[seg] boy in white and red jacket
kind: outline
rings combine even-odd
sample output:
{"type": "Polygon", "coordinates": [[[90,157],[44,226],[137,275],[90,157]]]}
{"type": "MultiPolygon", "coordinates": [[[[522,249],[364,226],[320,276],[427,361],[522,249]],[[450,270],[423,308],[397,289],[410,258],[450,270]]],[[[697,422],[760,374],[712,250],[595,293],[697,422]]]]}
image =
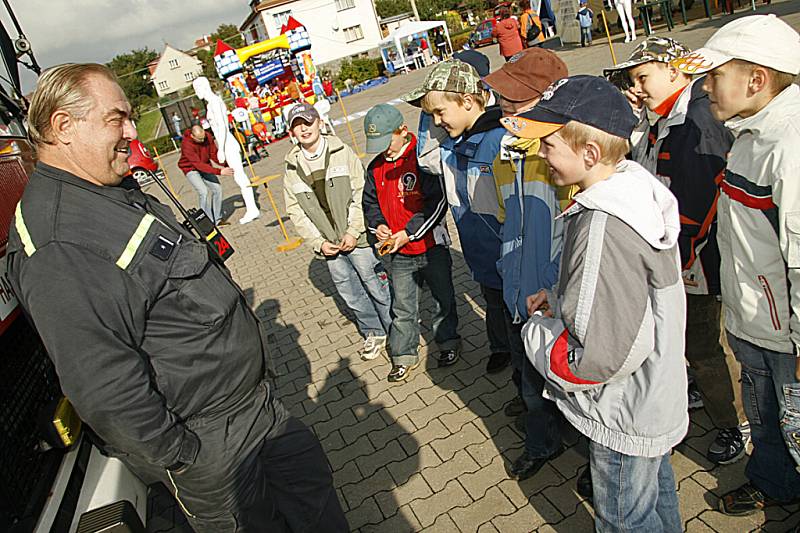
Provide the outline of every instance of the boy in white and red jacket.
{"type": "Polygon", "coordinates": [[[389,349],[392,360],[392,368],[388,376],[390,382],[404,381],[419,363],[419,295],[423,279],[430,289],[435,303],[435,310],[432,327],[439,350],[439,367],[453,365],[459,357],[460,338],[457,332],[458,320],[451,274],[452,260],[448,249],[449,239],[443,220],[447,206],[440,178],[419,170],[416,154],[416,138],[409,131],[400,112],[390,105],[381,104],[372,108],[365,117],[364,128],[367,139],[366,152],[379,153],[368,166],[362,201],[364,214],[368,228],[376,237],[389,268],[394,297],[392,308],[394,316],[389,336],[389,349]]]}

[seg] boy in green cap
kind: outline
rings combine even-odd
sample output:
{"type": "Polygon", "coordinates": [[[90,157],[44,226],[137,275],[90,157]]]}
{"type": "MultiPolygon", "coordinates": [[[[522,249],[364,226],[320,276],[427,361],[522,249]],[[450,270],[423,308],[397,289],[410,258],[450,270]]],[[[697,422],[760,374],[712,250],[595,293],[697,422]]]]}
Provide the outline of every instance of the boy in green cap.
{"type": "Polygon", "coordinates": [[[380,251],[389,267],[394,295],[392,309],[394,317],[389,337],[389,349],[392,360],[392,368],[388,376],[390,382],[404,381],[419,364],[419,296],[423,279],[429,287],[435,303],[433,329],[436,342],[440,350],[438,365],[442,367],[454,364],[459,356],[460,338],[457,332],[458,319],[451,273],[452,261],[448,247],[450,241],[444,222],[446,204],[440,178],[422,171],[418,165],[416,154],[416,137],[410,133],[401,113],[391,105],[381,104],[372,108],[365,116],[366,152],[378,154],[368,166],[363,193],[363,210],[369,231],[378,238],[380,251]]]}

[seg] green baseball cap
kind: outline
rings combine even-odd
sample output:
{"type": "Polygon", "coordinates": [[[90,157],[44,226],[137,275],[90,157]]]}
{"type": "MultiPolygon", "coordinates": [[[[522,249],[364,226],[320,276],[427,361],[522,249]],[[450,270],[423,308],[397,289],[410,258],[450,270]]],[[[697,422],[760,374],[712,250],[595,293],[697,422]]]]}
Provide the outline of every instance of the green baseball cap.
{"type": "Polygon", "coordinates": [[[378,104],[369,110],[364,119],[364,129],[366,137],[366,153],[377,153],[384,152],[390,145],[392,134],[405,123],[403,116],[396,108],[388,104],[378,104]]]}
{"type": "Polygon", "coordinates": [[[441,91],[465,94],[480,94],[483,90],[481,79],[475,68],[468,64],[457,60],[449,60],[438,63],[428,74],[421,87],[403,96],[403,100],[413,106],[420,107],[420,99],[431,91],[441,91]]]}
{"type": "Polygon", "coordinates": [[[649,62],[660,62],[668,64],[678,58],[689,54],[691,50],[679,42],[667,37],[650,36],[640,43],[634,50],[626,61],[604,69],[602,74],[614,85],[623,89],[629,86],[627,71],[636,66],[649,62]]]}

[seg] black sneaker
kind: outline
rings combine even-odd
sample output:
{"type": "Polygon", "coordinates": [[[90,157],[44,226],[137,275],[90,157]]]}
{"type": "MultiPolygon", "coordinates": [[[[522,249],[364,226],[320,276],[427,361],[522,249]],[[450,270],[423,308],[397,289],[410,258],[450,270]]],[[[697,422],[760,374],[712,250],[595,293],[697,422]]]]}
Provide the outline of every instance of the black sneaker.
{"type": "Polygon", "coordinates": [[[714,440],[709,447],[706,458],[713,463],[724,465],[733,463],[739,460],[745,455],[747,443],[749,442],[750,436],[749,423],[738,427],[721,429],[714,440]]]}
{"type": "Polygon", "coordinates": [[[413,365],[393,365],[388,377],[388,382],[398,382],[406,380],[412,371],[419,366],[419,361],[413,365]]]}
{"type": "Polygon", "coordinates": [[[439,368],[450,366],[456,363],[459,358],[459,351],[456,349],[449,350],[443,350],[439,353],[438,364],[439,368]]]}
{"type": "Polygon", "coordinates": [[[800,502],[800,498],[786,502],[774,499],[768,496],[750,483],[748,483],[726,494],[720,499],[719,506],[720,511],[724,514],[732,516],[745,516],[750,515],[769,507],[780,505],[791,505],[800,502]]]}
{"type": "Polygon", "coordinates": [[[577,484],[576,491],[582,498],[592,499],[593,495],[593,484],[591,474],[591,468],[587,464],[581,472],[577,479],[577,484]]]}
{"type": "Polygon", "coordinates": [[[489,356],[486,367],[486,372],[490,374],[497,373],[501,371],[507,367],[510,363],[511,359],[511,354],[507,352],[500,352],[498,353],[494,353],[489,356]]]}
{"type": "Polygon", "coordinates": [[[525,450],[522,455],[509,466],[505,467],[510,478],[518,481],[522,481],[533,476],[549,461],[559,456],[565,450],[561,446],[555,453],[548,457],[542,457],[536,458],[529,455],[525,450]]]}
{"type": "Polygon", "coordinates": [[[506,405],[504,409],[504,415],[511,417],[516,417],[521,414],[527,411],[527,408],[524,402],[520,396],[516,396],[510,401],[506,405]]]}

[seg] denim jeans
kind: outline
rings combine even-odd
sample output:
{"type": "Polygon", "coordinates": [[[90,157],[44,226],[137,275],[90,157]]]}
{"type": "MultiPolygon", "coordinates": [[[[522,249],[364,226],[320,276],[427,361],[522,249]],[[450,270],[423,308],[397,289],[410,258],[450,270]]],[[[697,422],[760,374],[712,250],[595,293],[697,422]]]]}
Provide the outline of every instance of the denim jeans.
{"type": "Polygon", "coordinates": [[[654,458],[623,455],[591,440],[589,446],[595,517],[595,531],[601,533],[637,531],[649,533],[678,533],[683,531],[673,471],[669,459],[670,453],[654,458]]]}
{"type": "Polygon", "coordinates": [[[506,308],[503,298],[502,290],[492,288],[482,284],[480,286],[481,292],[486,302],[486,312],[485,323],[490,353],[510,353],[509,336],[507,325],[511,323],[511,318],[506,308]]]}
{"type": "Polygon", "coordinates": [[[551,456],[558,450],[562,442],[561,428],[564,418],[554,402],[543,397],[545,380],[527,358],[521,332],[523,324],[510,324],[509,342],[511,349],[511,355],[512,365],[519,364],[519,370],[521,378],[519,393],[524,402],[527,409],[525,416],[525,449],[531,457],[542,458],[551,456]]]}
{"type": "Polygon", "coordinates": [[[742,367],[742,396],[745,412],[750,423],[753,450],[745,470],[746,477],[767,495],[777,500],[786,501],[800,497],[800,475],[786,445],[780,423],[786,412],[783,386],[795,383],[795,356],[762,348],[728,333],[728,341],[742,367]]]}
{"type": "Polygon", "coordinates": [[[781,420],[781,427],[785,441],[791,455],[795,461],[797,471],[800,472],[800,383],[783,385],[784,399],[786,410],[781,420]]]}
{"type": "Polygon", "coordinates": [[[370,334],[381,336],[387,335],[390,329],[391,321],[390,311],[391,307],[391,296],[387,274],[382,264],[375,254],[372,247],[356,248],[349,253],[341,253],[332,258],[326,258],[326,263],[337,291],[349,308],[354,312],[360,333],[365,337],[370,334]]]}
{"type": "Polygon", "coordinates": [[[585,46],[585,44],[592,44],[592,27],[580,27],[581,37],[581,46],[585,46]]]}
{"type": "Polygon", "coordinates": [[[186,177],[197,193],[199,206],[214,223],[218,223],[222,218],[222,188],[217,175],[198,171],[191,171],[186,173],[186,177]]]}
{"type": "Polygon", "coordinates": [[[391,283],[394,295],[392,308],[394,317],[389,337],[389,349],[394,365],[413,365],[418,362],[419,328],[419,310],[420,292],[424,281],[430,289],[434,302],[434,315],[432,321],[432,327],[437,345],[440,350],[456,349],[461,341],[457,332],[458,319],[451,273],[452,261],[449,249],[443,246],[434,246],[425,253],[413,256],[398,254],[384,257],[389,267],[391,283]]]}

